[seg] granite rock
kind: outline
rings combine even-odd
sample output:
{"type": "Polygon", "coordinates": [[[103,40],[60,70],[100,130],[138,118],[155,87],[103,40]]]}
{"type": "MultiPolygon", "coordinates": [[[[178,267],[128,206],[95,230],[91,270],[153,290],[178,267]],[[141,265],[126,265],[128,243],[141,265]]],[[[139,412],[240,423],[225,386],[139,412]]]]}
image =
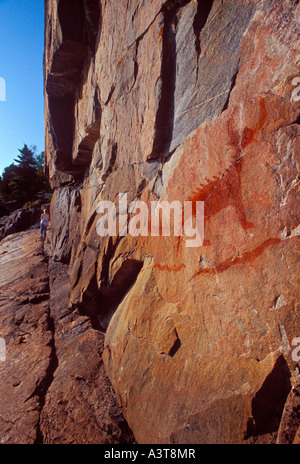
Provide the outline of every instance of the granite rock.
{"type": "Polygon", "coordinates": [[[79,52],[72,54],[62,81],[52,74],[70,36],[63,37],[65,13],[57,14],[57,2],[46,2],[45,104],[46,138],[46,161],[52,185],[56,190],[52,203],[52,242],[58,258],[69,263],[69,306],[91,322],[93,340],[102,348],[102,336],[105,332],[103,361],[124,416],[138,443],[274,443],[288,421],[282,413],[292,391],[297,363],[292,356],[291,341],[299,335],[299,264],[297,260],[299,241],[299,102],[294,80],[299,77],[299,53],[300,39],[299,6],[294,0],[163,1],[93,2],[99,6],[93,39],[83,38],[82,29],[89,16],[82,0],[80,12],[71,29],[72,46],[79,52]],[[201,247],[188,248],[186,236],[99,236],[97,206],[100,200],[113,201],[118,209],[119,193],[127,193],[128,203],[140,199],[148,206],[157,200],[204,202],[204,241],[201,247]],[[69,85],[69,73],[74,68],[74,74],[69,85]],[[57,92],[62,82],[63,94],[57,92]]]}

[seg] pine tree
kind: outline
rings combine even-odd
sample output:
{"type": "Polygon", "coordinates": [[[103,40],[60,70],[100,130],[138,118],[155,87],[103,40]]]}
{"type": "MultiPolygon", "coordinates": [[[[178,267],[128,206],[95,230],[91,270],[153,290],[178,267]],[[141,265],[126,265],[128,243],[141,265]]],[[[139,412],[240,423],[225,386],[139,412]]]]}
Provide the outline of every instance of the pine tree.
{"type": "Polygon", "coordinates": [[[1,200],[7,201],[15,199],[13,189],[13,183],[15,176],[15,172],[16,166],[15,164],[11,164],[11,165],[5,168],[3,172],[0,184],[0,196],[1,200]]]}
{"type": "MultiPolygon", "coordinates": [[[[18,155],[18,159],[13,160],[18,163],[17,164],[18,168],[19,169],[23,170],[24,173],[31,172],[35,171],[37,163],[34,156],[34,151],[30,150],[26,144],[25,143],[23,149],[19,149],[20,155],[18,155]]],[[[32,148],[35,149],[35,147],[32,148]]]]}
{"type": "Polygon", "coordinates": [[[34,201],[38,199],[37,193],[41,192],[46,193],[51,193],[51,188],[47,179],[44,173],[44,153],[37,155],[35,154],[36,148],[32,146],[30,150],[25,143],[23,148],[18,150],[20,153],[15,160],[16,164],[12,164],[3,171],[2,180],[0,177],[0,199],[7,201],[16,200],[21,204],[34,201]]]}
{"type": "Polygon", "coordinates": [[[28,147],[25,143],[23,148],[19,149],[20,155],[14,160],[17,164],[15,170],[15,175],[12,184],[13,189],[16,199],[23,199],[26,201],[32,200],[39,187],[36,166],[37,164],[34,156],[34,152],[28,148],[28,147]]]}

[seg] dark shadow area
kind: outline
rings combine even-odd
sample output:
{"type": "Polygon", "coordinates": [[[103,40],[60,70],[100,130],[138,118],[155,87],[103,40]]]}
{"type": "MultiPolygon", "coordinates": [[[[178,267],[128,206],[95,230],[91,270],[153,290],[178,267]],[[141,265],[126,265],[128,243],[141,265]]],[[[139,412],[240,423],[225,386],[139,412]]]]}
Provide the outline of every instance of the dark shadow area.
{"type": "MultiPolygon", "coordinates": [[[[155,123],[155,133],[151,155],[148,156],[148,160],[158,159],[168,156],[172,140],[174,128],[175,106],[176,74],[177,59],[176,40],[176,31],[178,19],[177,15],[180,8],[186,6],[190,1],[169,0],[165,5],[162,11],[164,16],[164,24],[162,36],[162,57],[160,98],[155,123]]],[[[200,33],[206,23],[213,4],[213,0],[209,0],[201,1],[199,0],[197,10],[192,27],[195,35],[195,47],[198,59],[201,53],[200,33]]]]}
{"type": "Polygon", "coordinates": [[[100,299],[98,321],[102,328],[102,329],[106,330],[111,319],[111,318],[119,305],[130,289],[135,282],[143,266],[143,262],[132,259],[127,259],[122,264],[120,268],[115,275],[111,284],[107,287],[102,287],[100,291],[100,299]]]}
{"type": "MultiPolygon", "coordinates": [[[[117,308],[132,286],[135,282],[143,266],[143,262],[133,259],[127,259],[122,264],[120,268],[116,273],[111,283],[107,283],[108,270],[109,264],[105,265],[105,261],[103,264],[102,271],[101,287],[99,290],[97,281],[96,272],[90,283],[84,293],[82,303],[79,308],[80,312],[90,317],[93,328],[102,332],[105,332],[112,317],[117,308]]],[[[107,263],[109,263],[109,259],[107,259],[107,263]]]]}
{"type": "Polygon", "coordinates": [[[271,373],[266,378],[262,386],[255,396],[252,401],[252,418],[249,418],[247,425],[247,430],[244,438],[246,439],[264,434],[276,432],[278,430],[285,402],[291,389],[291,384],[290,379],[291,375],[286,361],[282,354],[277,360],[271,373]]]}
{"type": "Polygon", "coordinates": [[[98,30],[98,26],[101,13],[99,0],[60,0],[58,6],[58,16],[62,30],[63,40],[67,40],[84,44],[87,44],[92,52],[94,51],[98,30]]]}
{"type": "Polygon", "coordinates": [[[92,154],[96,143],[99,137],[100,125],[100,119],[94,122],[87,130],[88,134],[81,142],[79,145],[75,165],[78,167],[88,168],[92,160],[92,154]]]}
{"type": "Polygon", "coordinates": [[[228,109],[230,97],[232,91],[236,84],[236,81],[239,70],[239,68],[238,68],[233,77],[231,83],[230,89],[228,93],[228,95],[226,101],[222,110],[222,112],[228,109]]]}
{"type": "Polygon", "coordinates": [[[100,21],[101,15],[100,2],[96,0],[60,0],[58,6],[58,17],[62,32],[62,42],[53,57],[51,71],[47,77],[46,90],[49,97],[49,108],[51,123],[51,132],[57,153],[55,164],[61,171],[66,172],[79,179],[83,177],[85,168],[89,166],[93,149],[98,136],[100,124],[101,110],[100,103],[95,95],[95,122],[89,129],[88,134],[79,146],[78,162],[74,164],[72,158],[75,121],[75,100],[82,84],[82,75],[88,61],[90,61],[95,52],[96,41],[101,29],[100,21]]]}
{"type": "Polygon", "coordinates": [[[193,28],[195,36],[195,48],[197,55],[198,59],[201,53],[201,47],[200,34],[206,23],[212,7],[214,0],[198,0],[198,3],[197,12],[195,16],[193,24],[193,28]]]}
{"type": "Polygon", "coordinates": [[[180,348],[181,346],[181,342],[178,336],[177,332],[176,330],[176,334],[177,338],[174,343],[172,347],[167,354],[171,357],[173,357],[180,348]]]}
{"type": "Polygon", "coordinates": [[[299,116],[295,119],[296,120],[291,123],[293,124],[300,124],[300,113],[299,116]]]}
{"type": "Polygon", "coordinates": [[[116,162],[118,149],[118,145],[117,142],[113,141],[110,146],[110,152],[109,161],[104,174],[102,175],[102,179],[104,182],[107,178],[112,172],[116,162]]]}
{"type": "Polygon", "coordinates": [[[58,16],[61,27],[63,38],[65,40],[70,40],[76,42],[83,43],[84,39],[85,19],[84,4],[83,0],[60,0],[58,6],[58,16]]]}
{"type": "Polygon", "coordinates": [[[74,107],[74,98],[71,96],[58,97],[49,95],[48,100],[49,104],[50,120],[52,136],[56,151],[55,165],[62,171],[70,169],[72,161],[73,131],[74,107]]]}
{"type": "Polygon", "coordinates": [[[159,158],[169,153],[169,149],[172,139],[174,120],[175,96],[176,72],[176,35],[175,28],[177,8],[174,10],[164,10],[164,24],[162,38],[162,55],[160,99],[156,116],[155,127],[155,133],[152,151],[148,158],[149,160],[159,158]]]}
{"type": "Polygon", "coordinates": [[[85,35],[84,40],[88,43],[90,51],[94,54],[98,35],[101,31],[101,27],[100,20],[102,15],[101,6],[101,2],[98,0],[85,0],[84,2],[85,16],[86,20],[85,29],[85,35]]]}

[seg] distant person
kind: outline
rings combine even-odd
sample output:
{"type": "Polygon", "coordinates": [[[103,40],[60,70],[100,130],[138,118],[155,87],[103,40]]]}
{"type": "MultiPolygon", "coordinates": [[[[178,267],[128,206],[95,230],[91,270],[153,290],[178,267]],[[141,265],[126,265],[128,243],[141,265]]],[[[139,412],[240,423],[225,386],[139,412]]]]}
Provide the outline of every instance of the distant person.
{"type": "Polygon", "coordinates": [[[42,236],[44,239],[46,238],[47,230],[48,225],[50,217],[46,209],[44,209],[40,219],[40,232],[42,236]]]}

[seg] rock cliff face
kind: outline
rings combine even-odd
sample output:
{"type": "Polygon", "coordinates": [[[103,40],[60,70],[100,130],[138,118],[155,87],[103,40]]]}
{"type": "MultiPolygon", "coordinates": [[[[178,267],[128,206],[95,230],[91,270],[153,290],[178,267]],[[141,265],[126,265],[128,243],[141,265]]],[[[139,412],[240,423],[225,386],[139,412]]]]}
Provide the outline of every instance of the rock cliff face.
{"type": "MultiPolygon", "coordinates": [[[[292,390],[299,372],[293,343],[299,335],[299,264],[297,260],[299,241],[299,100],[296,87],[300,74],[300,6],[297,0],[154,0],[148,1],[46,0],[45,33],[45,108],[47,173],[55,190],[51,207],[53,260],[68,266],[69,318],[76,313],[93,328],[92,334],[69,345],[51,386],[52,392],[42,414],[41,431],[57,442],[65,421],[53,425],[51,403],[61,400],[66,414],[68,397],[73,397],[75,383],[62,395],[64,369],[72,369],[71,355],[83,344],[104,345],[103,362],[122,411],[138,443],[244,443],[299,442],[299,408],[290,406],[282,413],[286,400],[292,405],[292,390]],[[126,193],[128,204],[139,199],[149,206],[153,200],[204,202],[204,243],[198,247],[187,247],[187,237],[126,235],[100,237],[97,231],[99,200],[110,200],[118,206],[119,193],[126,193]]],[[[86,356],[83,368],[98,369],[92,356],[86,356]]],[[[89,401],[98,401],[96,380],[89,401]]]]}
{"type": "Polygon", "coordinates": [[[6,345],[5,354],[5,361],[1,358],[0,367],[0,374],[1,378],[0,389],[1,398],[0,405],[0,443],[34,443],[37,439],[39,427],[39,415],[47,388],[47,382],[51,377],[54,360],[52,323],[49,311],[49,285],[47,267],[43,254],[42,245],[38,235],[40,231],[34,230],[12,235],[1,241],[0,248],[0,264],[1,268],[0,287],[1,291],[0,308],[0,334],[6,345]]]}
{"type": "Polygon", "coordinates": [[[1,268],[0,285],[0,336],[5,342],[4,359],[2,350],[0,364],[0,444],[83,443],[133,443],[134,439],[125,421],[104,368],[102,358],[104,335],[94,330],[88,318],[72,312],[68,309],[68,275],[63,264],[48,259],[48,244],[44,247],[38,230],[32,230],[8,236],[0,244],[0,264],[1,268]]]}

